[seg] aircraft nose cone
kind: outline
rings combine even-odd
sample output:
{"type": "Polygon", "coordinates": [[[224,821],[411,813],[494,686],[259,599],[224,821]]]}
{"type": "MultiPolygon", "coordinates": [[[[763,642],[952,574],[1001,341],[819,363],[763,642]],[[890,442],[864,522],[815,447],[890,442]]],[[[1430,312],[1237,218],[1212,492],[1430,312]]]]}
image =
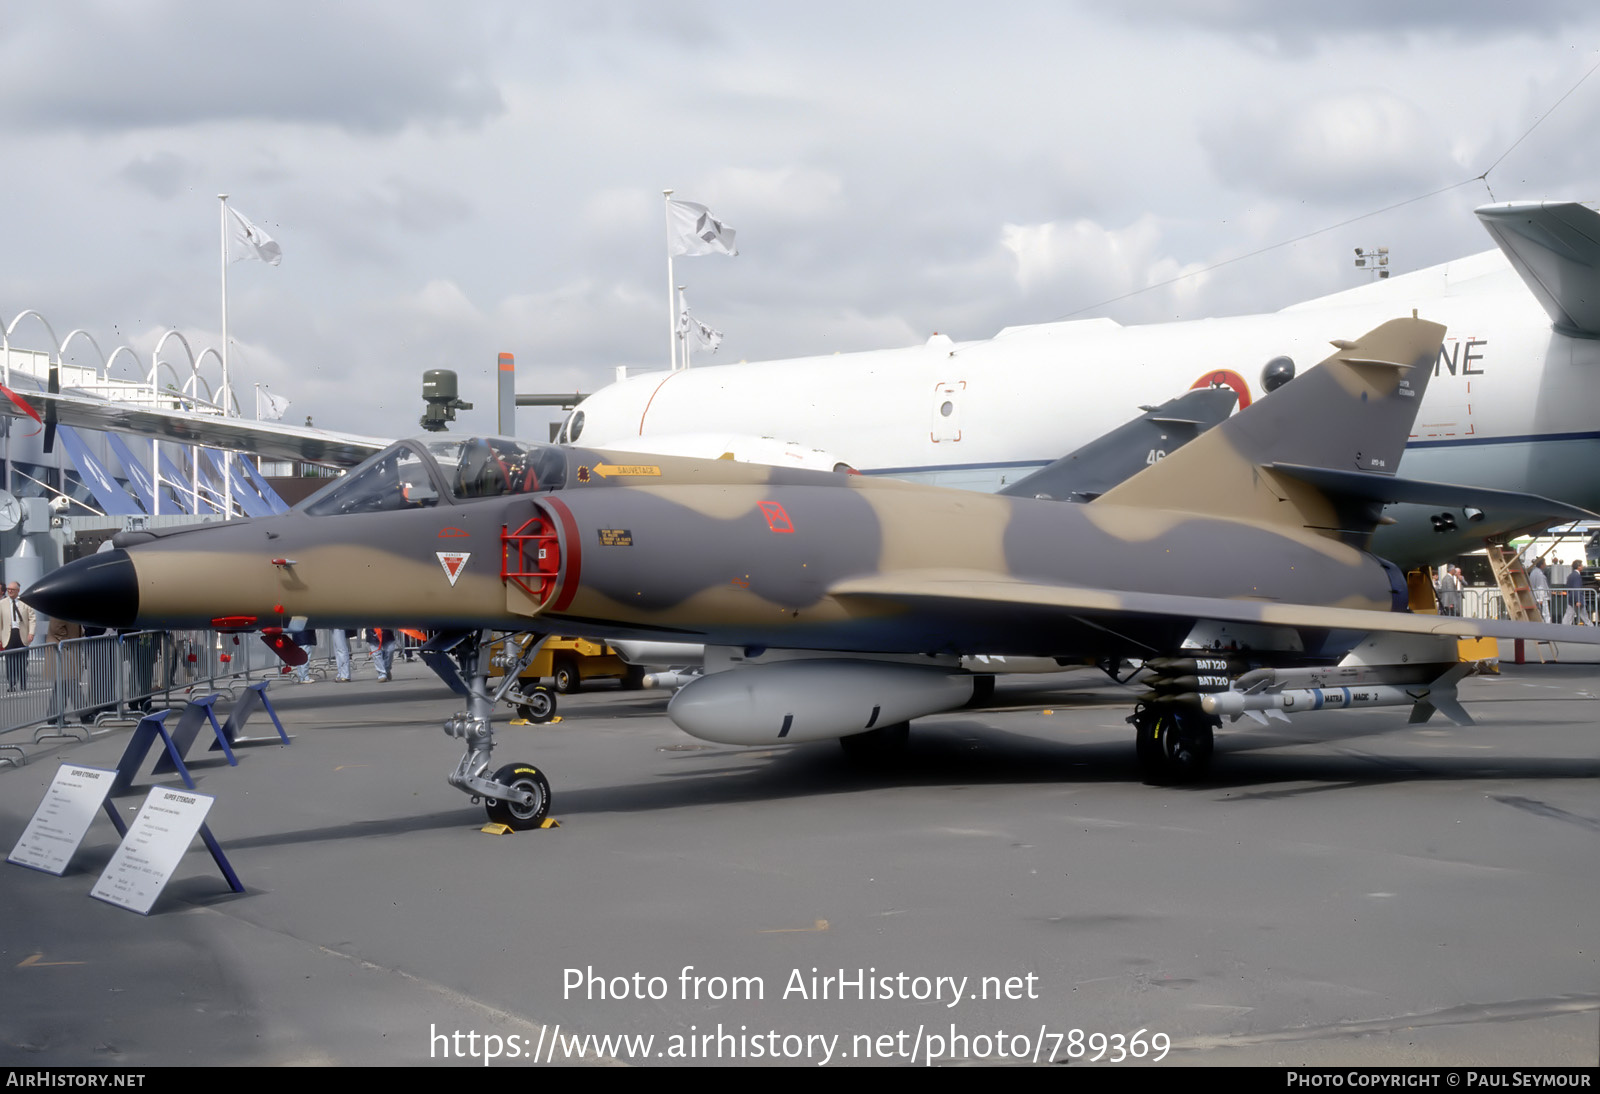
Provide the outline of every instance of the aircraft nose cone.
{"type": "Polygon", "coordinates": [[[139,604],[138,583],[134,563],[125,550],[119,549],[82,558],[57,569],[30,586],[20,597],[37,611],[51,618],[110,628],[131,627],[137,618],[139,604]]]}

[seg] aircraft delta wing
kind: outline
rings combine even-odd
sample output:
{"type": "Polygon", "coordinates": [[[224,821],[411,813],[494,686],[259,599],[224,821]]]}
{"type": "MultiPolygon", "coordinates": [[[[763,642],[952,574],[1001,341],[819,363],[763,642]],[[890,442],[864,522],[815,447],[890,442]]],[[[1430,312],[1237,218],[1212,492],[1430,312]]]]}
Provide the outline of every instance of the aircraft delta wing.
{"type": "Polygon", "coordinates": [[[1437,649],[1439,634],[1582,640],[1581,628],[1411,616],[1402,574],[1366,549],[1439,351],[1444,328],[1416,318],[1390,321],[1337,350],[1317,368],[1085,504],[996,496],[847,474],[525,444],[505,439],[440,438],[398,444],[281,517],[117,537],[115,550],[63,566],[26,591],[25,600],[48,615],[109,626],[213,626],[221,629],[388,624],[437,630],[426,658],[469,702],[444,728],[467,743],[451,784],[489,800],[491,817],[516,825],[537,824],[550,800],[542,773],[526,764],[491,769],[493,708],[517,686],[514,666],[491,693],[487,661],[492,629],[707,642],[707,674],[676,692],[668,713],[682,729],[709,740],[756,745],[834,738],[868,749],[903,739],[908,719],[960,706],[973,692],[961,654],[1029,655],[1095,662],[1135,656],[1163,666],[1133,718],[1139,755],[1152,781],[1189,779],[1207,766],[1217,713],[1249,714],[1298,701],[1300,684],[1348,671],[1342,702],[1405,702],[1418,712],[1453,712],[1454,656],[1437,649]],[[1423,641],[1386,662],[1363,644],[1368,634],[1423,641]],[[1274,672],[1272,686],[1241,693],[1235,679],[1274,672]]]}

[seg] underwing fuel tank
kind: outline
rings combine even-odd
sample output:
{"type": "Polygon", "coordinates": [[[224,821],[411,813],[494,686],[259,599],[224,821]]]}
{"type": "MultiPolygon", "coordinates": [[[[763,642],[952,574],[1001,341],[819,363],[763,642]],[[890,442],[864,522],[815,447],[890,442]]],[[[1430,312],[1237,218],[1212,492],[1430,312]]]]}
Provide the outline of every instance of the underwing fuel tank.
{"type": "Polygon", "coordinates": [[[820,658],[739,668],[707,675],[684,686],[669,703],[668,715],[678,727],[696,738],[727,744],[754,745],[834,739],[961,707],[973,694],[973,676],[929,666],[849,659],[820,658]]]}

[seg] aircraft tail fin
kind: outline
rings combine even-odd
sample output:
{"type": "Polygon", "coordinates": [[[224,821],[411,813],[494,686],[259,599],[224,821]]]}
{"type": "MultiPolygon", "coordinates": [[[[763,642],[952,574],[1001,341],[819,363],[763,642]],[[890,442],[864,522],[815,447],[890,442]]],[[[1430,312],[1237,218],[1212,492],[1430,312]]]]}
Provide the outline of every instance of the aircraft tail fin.
{"type": "Polygon", "coordinates": [[[1137,472],[1167,456],[1231,415],[1238,396],[1229,388],[1219,387],[1191,390],[1157,407],[1145,407],[1143,415],[1092,441],[1051,464],[997,491],[1005,496],[1081,501],[1091,500],[1137,472]]]}
{"type": "Polygon", "coordinates": [[[1576,337],[1600,337],[1600,213],[1575,202],[1512,202],[1479,207],[1475,213],[1550,316],[1557,332],[1576,337]]]}
{"type": "Polygon", "coordinates": [[[1380,520],[1382,504],[1371,496],[1382,491],[1351,489],[1347,480],[1389,480],[1394,475],[1441,347],[1445,327],[1415,317],[1389,321],[1352,342],[1335,341],[1336,352],[1311,370],[1196,438],[1180,450],[1112,488],[1090,504],[1153,507],[1231,517],[1270,525],[1303,527],[1342,541],[1363,544],[1380,520]],[[1351,473],[1319,481],[1305,469],[1322,468],[1351,473]]]}

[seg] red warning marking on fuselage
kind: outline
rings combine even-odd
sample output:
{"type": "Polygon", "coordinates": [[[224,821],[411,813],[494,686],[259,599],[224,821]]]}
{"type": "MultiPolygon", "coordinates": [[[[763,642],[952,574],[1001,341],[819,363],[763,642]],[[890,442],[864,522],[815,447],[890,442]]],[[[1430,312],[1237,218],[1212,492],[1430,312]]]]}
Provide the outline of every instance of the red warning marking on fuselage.
{"type": "Polygon", "coordinates": [[[780,503],[773,501],[761,501],[756,504],[766,518],[770,530],[775,533],[791,533],[795,531],[792,521],[780,503]]]}
{"type": "Polygon", "coordinates": [[[441,529],[438,533],[437,538],[457,538],[468,537],[469,533],[465,530],[458,527],[448,526],[441,529]]]}
{"type": "Polygon", "coordinates": [[[470,552],[442,552],[436,552],[436,557],[438,558],[451,586],[454,587],[461,572],[470,557],[470,552]]]}
{"type": "Polygon", "coordinates": [[[1226,386],[1234,390],[1238,398],[1238,409],[1243,410],[1252,403],[1252,395],[1248,384],[1239,373],[1226,369],[1219,369],[1202,375],[1192,384],[1190,390],[1221,386],[1226,386]]]}

